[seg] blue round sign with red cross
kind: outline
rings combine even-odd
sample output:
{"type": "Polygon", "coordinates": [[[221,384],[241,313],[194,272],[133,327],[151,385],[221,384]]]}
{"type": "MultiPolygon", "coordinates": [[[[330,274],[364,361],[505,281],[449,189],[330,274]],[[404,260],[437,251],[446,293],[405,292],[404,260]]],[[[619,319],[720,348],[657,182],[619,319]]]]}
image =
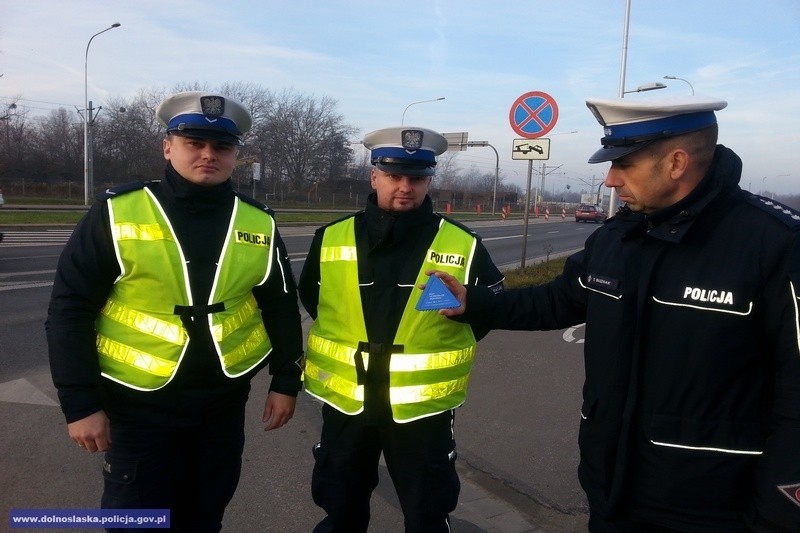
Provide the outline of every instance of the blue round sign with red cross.
{"type": "Polygon", "coordinates": [[[543,92],[533,91],[524,94],[515,100],[509,112],[509,119],[512,129],[523,138],[532,139],[542,137],[552,130],[558,120],[558,108],[554,98],[543,92]]]}

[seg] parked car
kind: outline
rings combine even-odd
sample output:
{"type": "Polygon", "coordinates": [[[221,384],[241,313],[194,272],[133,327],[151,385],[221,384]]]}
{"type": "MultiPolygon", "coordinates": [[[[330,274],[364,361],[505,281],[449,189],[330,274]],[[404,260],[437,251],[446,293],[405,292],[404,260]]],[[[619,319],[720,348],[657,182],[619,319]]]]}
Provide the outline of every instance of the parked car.
{"type": "Polygon", "coordinates": [[[602,208],[598,206],[586,204],[582,204],[576,208],[575,215],[575,222],[590,221],[597,223],[604,221],[606,217],[602,208]]]}

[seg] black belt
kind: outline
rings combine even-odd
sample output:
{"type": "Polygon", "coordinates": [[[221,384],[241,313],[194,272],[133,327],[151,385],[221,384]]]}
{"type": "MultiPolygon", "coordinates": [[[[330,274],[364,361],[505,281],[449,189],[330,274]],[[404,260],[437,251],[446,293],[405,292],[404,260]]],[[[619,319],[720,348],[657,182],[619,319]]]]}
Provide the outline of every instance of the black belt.
{"type": "Polygon", "coordinates": [[[207,305],[206,304],[187,306],[177,305],[174,306],[174,314],[179,315],[184,326],[187,330],[190,329],[193,324],[195,319],[207,316],[208,314],[221,312],[225,310],[224,302],[218,302],[218,303],[207,305]]]}
{"type": "Polygon", "coordinates": [[[363,359],[363,351],[373,356],[389,355],[393,353],[403,353],[404,345],[398,345],[359,341],[354,357],[357,376],[357,385],[364,385],[366,382],[366,371],[363,359]]]}

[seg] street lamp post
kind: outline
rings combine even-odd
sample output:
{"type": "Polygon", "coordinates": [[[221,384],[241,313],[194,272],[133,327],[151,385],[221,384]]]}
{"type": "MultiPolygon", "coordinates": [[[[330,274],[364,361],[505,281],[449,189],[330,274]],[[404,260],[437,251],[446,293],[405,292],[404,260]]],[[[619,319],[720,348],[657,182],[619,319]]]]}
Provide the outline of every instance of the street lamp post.
{"type": "Polygon", "coordinates": [[[405,124],[404,123],[404,120],[405,114],[409,107],[410,107],[416,104],[445,100],[445,97],[440,97],[438,98],[413,102],[408,105],[404,110],[401,121],[401,125],[405,124]]]}
{"type": "MultiPolygon", "coordinates": [[[[626,81],[627,55],[630,18],[630,12],[631,0],[625,0],[625,11],[623,27],[623,35],[620,72],[618,91],[618,96],[623,99],[625,93],[624,89],[626,81]]],[[[616,210],[618,199],[616,189],[612,188],[610,193],[609,202],[609,213],[613,214],[616,210]]]]}
{"type": "Polygon", "coordinates": [[[9,125],[12,115],[12,113],[17,107],[16,103],[12,103],[7,106],[7,110],[5,116],[1,117],[0,116],[0,120],[4,120],[6,122],[5,126],[6,132],[6,150],[9,163],[11,158],[9,125]]]}
{"type": "Polygon", "coordinates": [[[622,98],[624,94],[624,90],[626,77],[627,53],[628,47],[629,23],[630,19],[630,8],[631,0],[626,0],[625,5],[625,12],[623,28],[623,40],[621,50],[621,63],[618,92],[618,96],[622,98]]]}
{"type": "Polygon", "coordinates": [[[691,90],[692,95],[696,95],[693,87],[691,83],[687,80],[683,78],[677,77],[673,75],[666,75],[662,77],[665,79],[678,80],[680,80],[688,84],[691,90]]]}
{"type": "Polygon", "coordinates": [[[83,115],[84,121],[84,205],[89,205],[89,201],[93,187],[92,164],[92,147],[90,141],[90,128],[93,121],[91,105],[88,99],[88,56],[90,44],[95,37],[107,31],[120,26],[120,23],[116,22],[109,27],[91,36],[87,44],[85,54],[84,81],[84,111],[83,115]]]}

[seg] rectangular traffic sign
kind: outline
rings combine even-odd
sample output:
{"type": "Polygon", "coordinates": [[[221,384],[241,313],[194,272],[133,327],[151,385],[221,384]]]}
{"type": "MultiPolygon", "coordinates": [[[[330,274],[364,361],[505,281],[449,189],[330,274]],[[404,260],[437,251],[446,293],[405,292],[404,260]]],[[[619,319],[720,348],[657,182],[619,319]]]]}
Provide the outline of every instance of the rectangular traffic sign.
{"type": "Polygon", "coordinates": [[[468,132],[455,132],[453,133],[444,133],[442,134],[448,142],[448,146],[447,151],[465,151],[467,148],[466,144],[468,141],[468,132]]]}
{"type": "Polygon", "coordinates": [[[550,139],[546,138],[526,139],[513,139],[512,155],[512,159],[517,160],[549,160],[550,139]]]}

